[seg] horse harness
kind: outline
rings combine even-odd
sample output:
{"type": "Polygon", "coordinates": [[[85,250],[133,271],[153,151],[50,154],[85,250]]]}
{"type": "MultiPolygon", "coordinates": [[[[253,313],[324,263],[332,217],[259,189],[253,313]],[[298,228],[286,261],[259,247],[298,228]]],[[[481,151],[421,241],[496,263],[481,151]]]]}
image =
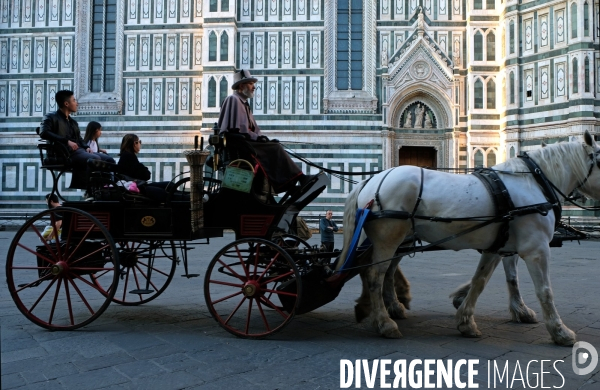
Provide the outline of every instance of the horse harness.
{"type": "MultiPolygon", "coordinates": [[[[384,180],[392,170],[388,171],[380,182],[374,197],[366,207],[370,208],[375,201],[380,210],[369,213],[368,220],[383,218],[404,219],[411,219],[415,242],[420,240],[416,236],[415,219],[429,220],[433,222],[476,221],[482,221],[480,224],[428,245],[424,248],[436,246],[493,223],[502,223],[498,235],[493,243],[485,252],[508,254],[508,252],[501,252],[509,238],[509,223],[514,217],[537,213],[546,216],[551,209],[555,214],[555,228],[558,227],[561,217],[562,207],[554,189],[556,188],[547,178],[539,166],[525,153],[519,156],[528,168],[541,188],[547,202],[524,206],[515,207],[506,187],[496,171],[489,168],[477,168],[473,174],[483,183],[491,197],[495,207],[495,216],[489,217],[445,218],[439,217],[421,216],[416,214],[422,198],[424,179],[424,171],[421,167],[421,180],[419,193],[412,212],[392,210],[384,210],[379,199],[379,191],[384,180]]],[[[586,179],[590,176],[594,163],[586,179]]],[[[579,185],[584,185],[585,181],[579,185]]]]}

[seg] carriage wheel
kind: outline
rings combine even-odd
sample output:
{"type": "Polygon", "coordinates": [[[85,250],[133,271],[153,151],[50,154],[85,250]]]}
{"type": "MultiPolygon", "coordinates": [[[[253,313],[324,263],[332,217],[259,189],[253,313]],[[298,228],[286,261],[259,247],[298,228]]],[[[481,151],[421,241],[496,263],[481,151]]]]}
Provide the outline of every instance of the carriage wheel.
{"type": "MultiPolygon", "coordinates": [[[[174,275],[177,263],[175,246],[173,242],[155,241],[117,241],[121,269],[119,275],[121,281],[114,295],[113,302],[130,306],[144,304],[158,297],[169,285],[174,275]]],[[[105,291],[104,285],[111,283],[114,271],[97,273],[91,276],[94,283],[105,291]]]]}
{"type": "Polygon", "coordinates": [[[295,283],[299,280],[299,272],[293,260],[281,247],[267,240],[250,238],[236,241],[224,247],[211,261],[206,272],[204,287],[206,304],[213,318],[227,331],[241,338],[262,338],[281,330],[293,317],[301,297],[301,283],[295,283]]]}
{"type": "Polygon", "coordinates": [[[303,239],[295,235],[286,233],[279,236],[273,237],[273,242],[274,242],[281,247],[285,249],[291,249],[296,248],[301,249],[312,249],[311,245],[303,239]]]}
{"type": "Polygon", "coordinates": [[[102,314],[110,303],[118,282],[117,274],[113,271],[118,268],[118,253],[108,230],[93,216],[83,211],[70,208],[61,207],[39,213],[29,220],[20,228],[10,245],[6,265],[7,284],[12,297],[18,308],[30,321],[42,327],[53,330],[72,330],[89,324],[102,314]],[[87,276],[101,272],[110,272],[114,275],[103,288],[91,283],[87,276]],[[62,230],[57,239],[54,235],[50,236],[51,242],[42,238],[42,233],[46,225],[54,226],[62,217],[62,230]]]}

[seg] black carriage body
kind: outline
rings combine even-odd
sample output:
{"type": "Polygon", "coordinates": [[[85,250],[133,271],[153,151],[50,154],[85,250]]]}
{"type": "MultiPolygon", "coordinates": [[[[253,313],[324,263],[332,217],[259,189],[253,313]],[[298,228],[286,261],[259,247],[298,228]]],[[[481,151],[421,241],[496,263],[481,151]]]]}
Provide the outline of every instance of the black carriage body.
{"type": "MultiPolygon", "coordinates": [[[[193,234],[191,230],[191,220],[190,201],[175,201],[165,204],[134,203],[122,201],[66,202],[63,206],[76,208],[88,212],[99,220],[109,231],[115,240],[128,239],[189,240],[222,236],[225,229],[234,230],[237,239],[249,237],[270,238],[281,221],[286,225],[289,218],[283,218],[290,207],[276,204],[266,204],[258,200],[254,194],[223,188],[203,204],[204,212],[204,228],[193,234]]],[[[84,221],[64,220],[65,227],[75,223],[73,231],[77,234],[94,234],[94,232],[87,233],[88,227],[84,221]]]]}

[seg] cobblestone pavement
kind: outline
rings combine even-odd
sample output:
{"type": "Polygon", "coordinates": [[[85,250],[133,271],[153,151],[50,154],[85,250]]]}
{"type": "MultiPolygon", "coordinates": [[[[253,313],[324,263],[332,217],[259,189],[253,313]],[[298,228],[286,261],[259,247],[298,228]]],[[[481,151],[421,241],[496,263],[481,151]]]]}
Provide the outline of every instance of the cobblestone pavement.
{"type": "MultiPolygon", "coordinates": [[[[195,245],[190,254],[190,272],[202,274],[200,278],[182,279],[183,267],[179,265],[174,281],[160,297],[144,306],[128,307],[112,304],[100,318],[84,328],[70,332],[53,332],[37,327],[18,312],[7,289],[4,266],[0,270],[1,368],[2,389],[325,389],[340,389],[340,360],[379,359],[401,360],[440,359],[444,362],[478,358],[476,382],[480,388],[488,388],[488,368],[496,366],[502,371],[508,361],[508,370],[502,383],[498,377],[497,388],[509,388],[508,378],[514,379],[511,388],[552,387],[567,389],[600,389],[600,375],[598,367],[589,375],[576,376],[571,368],[572,348],[553,345],[543,324],[516,324],[509,321],[506,290],[502,266],[493,276],[478,303],[475,319],[484,336],[475,340],[461,337],[454,324],[454,310],[448,296],[457,286],[471,278],[479,257],[476,251],[449,252],[431,252],[402,260],[402,267],[412,285],[412,310],[408,312],[409,318],[397,321],[404,338],[396,340],[382,339],[371,328],[355,323],[353,305],[360,292],[360,280],[356,278],[348,282],[336,300],[310,313],[298,316],[282,331],[266,340],[246,340],[237,338],[224,331],[210,316],[203,298],[203,271],[214,254],[233,239],[232,233],[223,238],[211,240],[211,245],[195,245]]],[[[578,338],[600,348],[600,262],[598,257],[600,242],[574,242],[552,250],[551,272],[556,306],[565,324],[578,333],[578,338]]],[[[524,300],[541,317],[541,311],[525,266],[521,260],[519,267],[521,288],[524,300]]],[[[14,232],[0,232],[0,256],[4,259],[14,232]]],[[[373,388],[382,387],[379,373],[373,388]]],[[[466,370],[461,369],[461,380],[467,381],[466,370]]],[[[367,388],[366,377],[362,376],[361,388],[367,388]]],[[[342,236],[338,234],[336,247],[341,247],[342,236]]],[[[319,238],[313,237],[310,242],[316,244],[319,238]]],[[[388,376],[385,383],[393,383],[388,376]]]]}

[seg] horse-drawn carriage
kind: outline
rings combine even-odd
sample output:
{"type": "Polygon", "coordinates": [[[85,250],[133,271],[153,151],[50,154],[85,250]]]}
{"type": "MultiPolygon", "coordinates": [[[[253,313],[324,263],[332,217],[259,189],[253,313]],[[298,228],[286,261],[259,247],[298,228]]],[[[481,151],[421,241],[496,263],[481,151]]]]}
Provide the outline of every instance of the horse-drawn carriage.
{"type": "MultiPolygon", "coordinates": [[[[559,198],[556,191],[563,197],[576,187],[596,199],[600,198],[600,150],[587,132],[585,142],[545,148],[549,151],[532,155],[533,166],[527,157],[479,172],[484,178],[427,171],[415,167],[387,170],[358,185],[348,198],[344,218],[344,248],[342,252],[322,252],[297,237],[286,234],[298,213],[324,190],[329,180],[323,172],[312,179],[311,185],[295,189],[279,199],[261,191],[265,180],[258,173],[247,193],[234,183],[226,183],[225,169],[235,161],[253,161],[251,147],[236,135],[212,136],[210,143],[215,149],[213,158],[201,149],[187,152],[192,177],[173,184],[165,201],[159,203],[124,190],[118,184],[118,173],[106,169],[95,172],[90,183],[95,201],[65,202],[63,207],[42,212],[23,224],[10,245],[6,267],[9,290],[20,311],[35,324],[53,330],[72,330],[92,322],[113,302],[125,305],[140,305],[159,296],[172,280],[177,265],[181,260],[188,275],[188,242],[222,236],[225,229],[233,229],[237,240],[223,247],[209,263],[204,280],[204,296],[211,315],[226,330],[240,337],[261,338],[281,330],[296,314],[303,314],[335,299],[345,282],[360,272],[363,279],[363,293],[356,311],[358,320],[369,315],[374,325],[385,337],[400,337],[397,326],[389,317],[401,318],[409,299],[408,286],[396,267],[402,256],[424,250],[476,248],[483,252],[470,289],[463,289],[457,304],[457,328],[468,337],[479,335],[473,316],[476,299],[502,257],[511,258],[514,266],[518,255],[527,260],[552,338],[559,344],[572,344],[575,335],[561,323],[552,301],[547,273],[548,245],[586,237],[566,226],[557,237],[555,221],[559,198]],[[62,232],[49,241],[42,239],[40,223],[45,221],[55,227],[60,219],[62,232]],[[205,177],[202,166],[213,166],[213,174],[205,177]],[[438,191],[441,185],[451,185],[445,194],[438,191]],[[416,244],[422,239],[430,244],[424,247],[416,244]],[[551,169],[551,181],[542,173],[551,169]],[[360,238],[363,228],[369,239],[360,238]]],[[[510,291],[513,319],[525,321],[526,308],[516,288],[510,291]]]]}

